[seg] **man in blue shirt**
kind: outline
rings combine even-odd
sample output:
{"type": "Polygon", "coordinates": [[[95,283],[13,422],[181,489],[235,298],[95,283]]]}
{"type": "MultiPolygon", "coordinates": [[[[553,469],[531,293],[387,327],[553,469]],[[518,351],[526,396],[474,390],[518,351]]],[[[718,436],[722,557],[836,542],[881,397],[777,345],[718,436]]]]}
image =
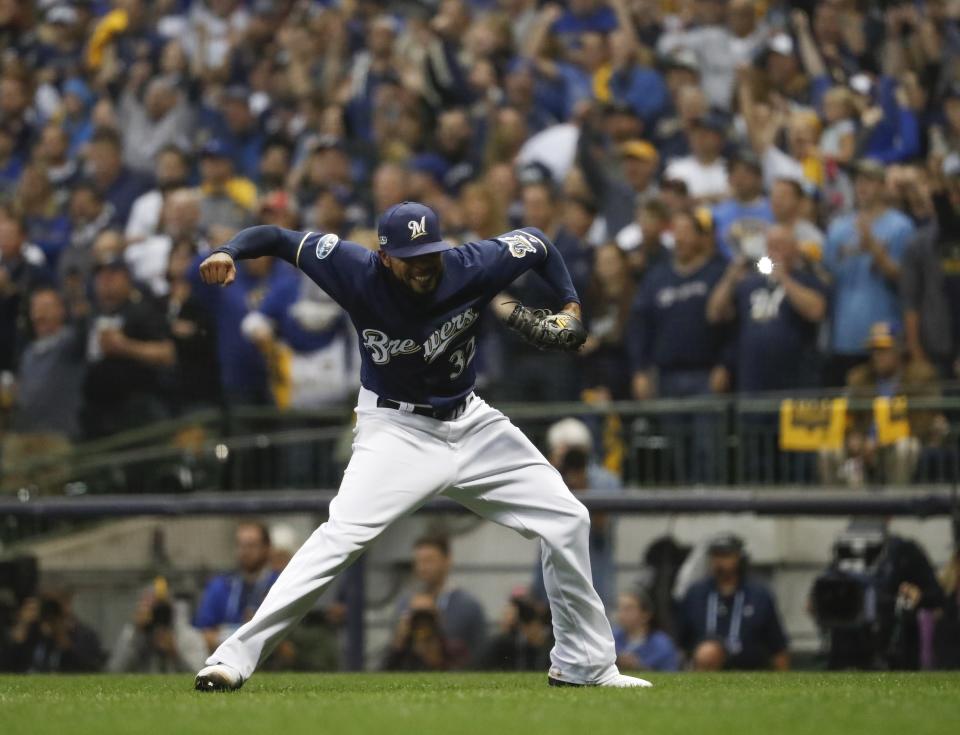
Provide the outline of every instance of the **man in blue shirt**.
{"type": "Polygon", "coordinates": [[[742,540],[732,534],[722,534],[711,541],[709,550],[710,576],[690,586],[679,606],[678,615],[680,642],[689,655],[693,669],[700,671],[715,671],[723,669],[772,669],[783,671],[789,668],[788,641],[782,626],[774,597],[764,586],[746,577],[746,560],[742,540]]]}
{"type": "Polygon", "coordinates": [[[774,221],[769,201],[763,194],[762,166],[756,155],[749,151],[742,151],[730,162],[728,179],[733,196],[714,205],[712,212],[719,253],[730,259],[738,254],[754,260],[764,255],[765,233],[768,224],[774,221]]]}
{"type": "Polygon", "coordinates": [[[271,547],[269,531],[262,522],[246,521],[238,525],[235,536],[237,571],[216,576],[206,586],[194,618],[194,626],[201,630],[209,650],[213,650],[238,627],[250,619],[279,575],[269,564],[271,547]]]}
{"type": "Polygon", "coordinates": [[[277,255],[300,268],[347,312],[358,333],[361,357],[361,383],[352,456],[337,495],[329,506],[329,520],[318,528],[292,558],[252,619],[218,647],[194,681],[199,691],[237,690],[342,571],[362,554],[389,525],[441,494],[529,538],[540,537],[545,584],[553,613],[554,639],[548,682],[553,686],[646,687],[650,683],[618,673],[613,637],[601,600],[591,585],[589,557],[589,515],[549,463],[509,420],[474,394],[479,316],[517,276],[532,268],[552,286],[564,310],[548,315],[518,305],[507,319],[537,345],[575,352],[587,338],[580,319],[580,302],[561,255],[541,230],[530,227],[454,247],[442,240],[436,212],[417,202],[403,202],[385,211],[378,225],[379,252],[373,252],[330,233],[297,232],[269,226],[245,229],[201,264],[201,276],[208,284],[229,285],[236,277],[235,259],[277,255]]]}
{"type": "MultiPolygon", "coordinates": [[[[629,324],[632,331],[627,346],[633,373],[632,386],[634,397],[641,400],[657,397],[681,398],[723,392],[728,388],[729,374],[724,362],[726,330],[707,321],[706,308],[709,295],[724,273],[726,261],[714,252],[713,235],[707,210],[683,210],[672,217],[675,245],[672,259],[660,262],[648,272],[640,284],[629,324]]],[[[714,479],[717,429],[714,415],[701,414],[666,417],[661,428],[671,437],[676,480],[702,482],[714,479]]]]}
{"type": "Polygon", "coordinates": [[[831,344],[832,358],[825,377],[828,385],[843,386],[846,374],[850,368],[866,359],[864,348],[871,324],[880,321],[889,322],[898,330],[901,324],[901,306],[897,291],[901,261],[915,229],[905,214],[887,207],[884,200],[884,167],[879,162],[865,159],[856,164],[855,191],[857,207],[854,212],[837,217],[829,227],[822,261],[834,279],[834,295],[831,318],[831,344]]]}

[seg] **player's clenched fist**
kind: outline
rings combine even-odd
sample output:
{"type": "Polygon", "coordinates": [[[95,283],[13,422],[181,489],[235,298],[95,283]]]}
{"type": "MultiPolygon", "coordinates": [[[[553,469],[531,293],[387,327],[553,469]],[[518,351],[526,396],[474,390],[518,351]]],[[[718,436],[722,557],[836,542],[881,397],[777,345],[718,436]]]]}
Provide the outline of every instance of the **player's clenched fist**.
{"type": "Polygon", "coordinates": [[[228,285],[234,281],[236,277],[236,267],[232,258],[227,253],[213,253],[203,261],[199,267],[202,279],[204,283],[212,285],[228,285]]]}

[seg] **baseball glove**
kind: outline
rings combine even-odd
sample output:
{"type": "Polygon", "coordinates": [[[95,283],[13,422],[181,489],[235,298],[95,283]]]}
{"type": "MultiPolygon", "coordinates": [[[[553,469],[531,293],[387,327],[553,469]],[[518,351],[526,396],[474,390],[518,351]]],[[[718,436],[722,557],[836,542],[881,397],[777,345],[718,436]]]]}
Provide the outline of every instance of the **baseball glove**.
{"type": "Polygon", "coordinates": [[[586,340],[587,333],[580,320],[571,314],[564,312],[555,314],[543,309],[534,310],[518,303],[506,321],[507,325],[522,336],[529,343],[542,350],[577,351],[586,340]]]}

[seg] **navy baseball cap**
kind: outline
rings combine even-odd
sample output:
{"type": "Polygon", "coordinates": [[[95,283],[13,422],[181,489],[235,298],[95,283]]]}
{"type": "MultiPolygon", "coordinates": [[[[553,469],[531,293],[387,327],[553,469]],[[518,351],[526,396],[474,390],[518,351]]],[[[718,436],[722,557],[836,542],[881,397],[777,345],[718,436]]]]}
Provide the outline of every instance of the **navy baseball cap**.
{"type": "Polygon", "coordinates": [[[451,249],[451,245],[441,240],[440,235],[439,219],[431,208],[420,203],[405,201],[390,208],[380,217],[378,228],[378,237],[380,249],[393,257],[409,258],[451,249]]]}

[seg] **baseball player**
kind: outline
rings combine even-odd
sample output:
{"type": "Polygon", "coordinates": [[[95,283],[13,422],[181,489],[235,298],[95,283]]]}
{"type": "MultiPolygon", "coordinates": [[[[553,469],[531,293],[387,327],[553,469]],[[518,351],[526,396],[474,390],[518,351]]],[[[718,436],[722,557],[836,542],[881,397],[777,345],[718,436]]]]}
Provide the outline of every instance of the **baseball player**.
{"type": "Polygon", "coordinates": [[[235,260],[276,255],[300,268],[347,311],[359,336],[362,365],[353,452],[327,519],[292,557],[253,617],[215,650],[195,679],[195,688],[202,691],[238,690],[340,572],[358,558],[388,526],[439,494],[452,498],[479,515],[541,541],[544,581],[552,612],[555,637],[548,680],[553,686],[647,687],[650,682],[620,674],[616,666],[614,642],[604,608],[592,586],[588,551],[589,515],[534,445],[503,415],[474,393],[476,337],[481,312],[504,287],[532,268],[557,292],[565,306],[557,315],[516,305],[506,323],[533,343],[546,349],[577,350],[585,340],[578,297],[561,256],[541,230],[530,227],[455,247],[441,240],[438,218],[428,206],[405,201],[384,212],[378,226],[380,250],[376,253],[334,235],[259,226],[244,230],[200,264],[201,277],[208,284],[229,285],[236,277],[235,260]]]}

